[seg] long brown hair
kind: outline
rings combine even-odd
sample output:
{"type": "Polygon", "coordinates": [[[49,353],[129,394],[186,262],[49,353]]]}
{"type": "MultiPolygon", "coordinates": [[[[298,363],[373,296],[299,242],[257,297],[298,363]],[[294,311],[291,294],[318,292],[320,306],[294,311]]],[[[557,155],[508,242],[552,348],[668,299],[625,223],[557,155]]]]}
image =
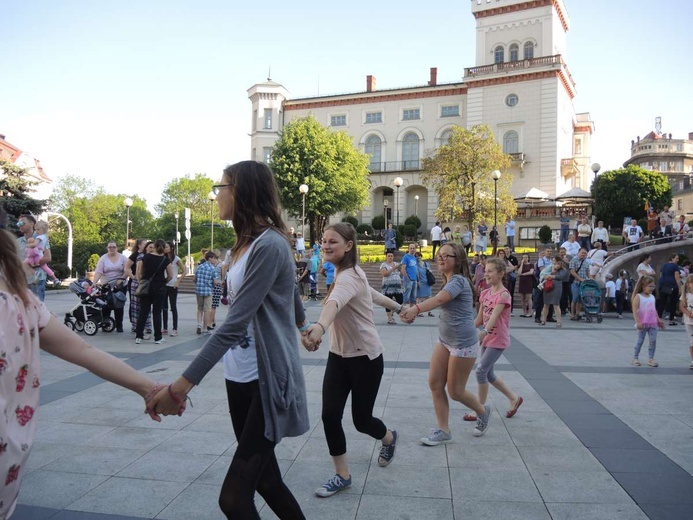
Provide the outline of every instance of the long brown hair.
{"type": "Polygon", "coordinates": [[[19,296],[25,305],[29,304],[28,290],[26,286],[26,275],[21,262],[17,246],[16,237],[5,229],[7,214],[1,206],[0,209],[0,274],[4,279],[8,287],[11,294],[19,296]]]}
{"type": "Polygon", "coordinates": [[[276,229],[289,240],[287,228],[281,216],[281,208],[278,189],[272,170],[264,163],[253,161],[242,161],[227,167],[224,171],[223,182],[228,184],[233,196],[233,210],[231,218],[237,235],[237,239],[231,250],[232,257],[237,258],[240,252],[269,227],[276,229]]]}
{"type": "Polygon", "coordinates": [[[644,286],[651,284],[655,284],[655,281],[653,277],[646,275],[640,278],[637,282],[633,291],[631,302],[634,302],[636,299],[638,294],[642,292],[644,286]]]}
{"type": "MultiPolygon", "coordinates": [[[[466,252],[463,246],[454,242],[447,242],[439,248],[450,247],[455,255],[455,263],[453,271],[453,274],[460,274],[466,278],[469,282],[473,295],[476,295],[474,284],[472,277],[466,252]]],[[[443,272],[442,274],[443,280],[443,286],[449,281],[443,272]]],[[[485,257],[485,255],[481,255],[481,257],[485,257]]]]}
{"type": "MultiPolygon", "coordinates": [[[[358,262],[357,243],[357,237],[355,228],[349,223],[345,222],[341,222],[326,227],[324,231],[332,230],[338,234],[347,242],[351,241],[353,245],[352,249],[344,254],[345,255],[339,263],[335,265],[338,272],[350,268],[355,268],[358,262]]],[[[337,280],[335,278],[335,283],[332,284],[327,295],[323,301],[323,305],[327,302],[332,291],[336,285],[337,280]]],[[[364,280],[367,286],[369,281],[364,280]]]]}

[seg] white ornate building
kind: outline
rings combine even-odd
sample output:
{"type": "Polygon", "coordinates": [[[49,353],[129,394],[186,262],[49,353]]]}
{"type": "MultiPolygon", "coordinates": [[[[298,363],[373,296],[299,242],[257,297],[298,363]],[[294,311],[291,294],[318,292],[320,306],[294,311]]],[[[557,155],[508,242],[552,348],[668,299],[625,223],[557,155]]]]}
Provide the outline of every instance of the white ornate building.
{"type": "MultiPolygon", "coordinates": [[[[399,206],[402,224],[406,216],[416,213],[428,229],[434,225],[438,196],[420,181],[420,161],[427,152],[444,144],[452,126],[489,125],[505,152],[512,155],[513,195],[518,198],[533,188],[543,191],[552,199],[576,186],[588,191],[592,180],[589,157],[590,141],[594,126],[588,113],[576,114],[573,104],[575,84],[566,64],[566,33],[569,28],[569,19],[563,0],[471,0],[471,11],[476,20],[476,65],[464,70],[463,81],[439,85],[436,68],[431,68],[427,83],[419,87],[377,90],[375,76],[366,77],[366,90],[352,94],[293,99],[282,85],[271,81],[254,85],[248,91],[252,106],[251,158],[266,161],[282,127],[293,119],[313,115],[323,125],[351,134],[356,146],[371,155],[371,201],[358,217],[360,221],[369,223],[373,216],[387,211],[391,219],[396,218],[395,210],[399,206]],[[393,181],[397,176],[404,180],[397,202],[393,181]]],[[[547,207],[521,209],[517,220],[535,228],[543,218],[555,216],[556,205],[552,203],[547,207]]]]}

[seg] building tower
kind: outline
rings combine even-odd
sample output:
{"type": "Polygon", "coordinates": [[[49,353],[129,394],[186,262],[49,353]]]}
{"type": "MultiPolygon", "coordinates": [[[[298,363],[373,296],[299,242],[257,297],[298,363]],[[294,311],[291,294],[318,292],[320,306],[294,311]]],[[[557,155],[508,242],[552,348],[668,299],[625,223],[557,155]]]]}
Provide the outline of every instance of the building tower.
{"type": "Polygon", "coordinates": [[[253,85],[247,92],[252,104],[251,143],[251,160],[269,162],[271,148],[277,140],[283,123],[283,103],[289,97],[289,92],[281,85],[273,81],[268,77],[266,82],[253,85]]]}

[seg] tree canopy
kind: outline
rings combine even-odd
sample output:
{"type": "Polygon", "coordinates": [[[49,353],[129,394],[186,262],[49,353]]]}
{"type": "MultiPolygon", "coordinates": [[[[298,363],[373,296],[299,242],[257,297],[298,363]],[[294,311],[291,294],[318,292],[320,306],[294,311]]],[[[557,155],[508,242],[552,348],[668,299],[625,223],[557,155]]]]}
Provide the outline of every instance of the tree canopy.
{"type": "Polygon", "coordinates": [[[46,205],[46,201],[35,199],[31,197],[31,192],[38,183],[31,178],[26,169],[20,167],[8,161],[0,160],[0,203],[8,214],[10,218],[9,225],[14,226],[17,217],[23,213],[40,214],[46,205]]]}
{"type": "Polygon", "coordinates": [[[503,173],[497,183],[498,194],[497,207],[499,222],[503,222],[506,215],[514,216],[516,212],[516,205],[510,191],[513,177],[507,170],[511,163],[510,157],[504,153],[487,125],[478,125],[467,129],[455,126],[452,130],[449,142],[434,151],[423,160],[422,182],[432,186],[439,198],[439,205],[435,213],[436,217],[442,220],[448,220],[452,210],[453,218],[462,218],[467,220],[471,230],[482,218],[492,222],[494,215],[494,181],[491,176],[491,171],[498,170],[503,173]]]}
{"type": "Polygon", "coordinates": [[[177,210],[182,215],[185,208],[190,208],[192,215],[191,221],[204,221],[209,222],[210,218],[210,209],[211,205],[208,195],[212,189],[214,181],[202,173],[195,173],[193,177],[187,176],[171,180],[163,189],[160,203],[156,205],[156,210],[160,217],[167,214],[173,215],[177,210]]]}
{"type": "Polygon", "coordinates": [[[625,217],[641,218],[645,213],[645,202],[658,209],[672,205],[672,194],[671,187],[666,176],[656,172],[645,170],[638,166],[630,165],[624,168],[608,171],[598,175],[593,184],[592,193],[596,201],[595,213],[600,220],[604,221],[605,225],[622,226],[625,217]]]}
{"type": "Polygon", "coordinates": [[[370,186],[368,165],[369,156],[355,148],[351,138],[344,132],[333,132],[324,127],[312,116],[291,121],[282,131],[272,150],[270,165],[275,175],[278,185],[282,204],[291,217],[301,217],[303,197],[299,190],[299,185],[306,184],[310,189],[305,198],[305,210],[313,241],[321,236],[328,217],[340,212],[354,212],[360,210],[368,203],[370,186]]]}

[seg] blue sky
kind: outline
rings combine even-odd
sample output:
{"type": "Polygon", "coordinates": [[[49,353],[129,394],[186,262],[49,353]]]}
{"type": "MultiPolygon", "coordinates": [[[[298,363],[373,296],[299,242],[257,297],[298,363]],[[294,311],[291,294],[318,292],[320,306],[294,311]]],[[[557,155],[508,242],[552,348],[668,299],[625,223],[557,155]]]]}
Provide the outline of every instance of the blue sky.
{"type": "MultiPolygon", "coordinates": [[[[0,47],[4,50],[0,75],[0,131],[12,143],[40,158],[48,175],[55,178],[68,173],[90,178],[113,193],[141,194],[154,206],[166,181],[189,173],[202,172],[216,180],[225,165],[249,158],[250,105],[246,91],[252,84],[266,80],[270,65],[272,79],[284,85],[294,97],[365,90],[365,75],[376,75],[379,89],[426,84],[430,67],[438,67],[438,82],[460,81],[466,67],[474,66],[475,24],[469,0],[439,0],[419,10],[394,1],[341,3],[304,1],[290,3],[273,0],[236,6],[227,0],[180,1],[4,0],[0,47]]],[[[653,130],[655,116],[662,116],[664,131],[682,139],[693,131],[693,69],[690,65],[690,37],[693,3],[687,1],[565,0],[571,22],[565,59],[577,84],[576,111],[589,111],[596,125],[592,157],[606,169],[618,168],[629,156],[630,141],[653,130]]]]}

